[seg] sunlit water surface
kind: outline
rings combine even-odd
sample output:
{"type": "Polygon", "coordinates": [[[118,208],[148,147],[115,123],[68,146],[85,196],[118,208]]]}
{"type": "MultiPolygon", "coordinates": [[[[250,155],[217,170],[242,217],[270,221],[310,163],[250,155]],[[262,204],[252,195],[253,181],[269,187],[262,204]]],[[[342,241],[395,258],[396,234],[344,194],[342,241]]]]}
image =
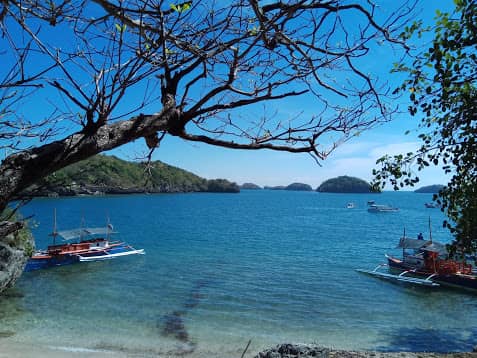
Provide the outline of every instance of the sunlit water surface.
{"type": "Polygon", "coordinates": [[[356,268],[372,269],[384,260],[384,253],[400,253],[394,248],[404,229],[408,235],[415,236],[419,231],[429,236],[428,221],[431,217],[433,239],[446,242],[451,238],[441,227],[443,217],[438,209],[425,209],[424,203],[430,201],[431,195],[405,192],[374,195],[328,194],[312,192],[250,191],[233,194],[182,194],[113,196],[34,200],[22,211],[25,216],[34,215],[35,226],[33,230],[38,247],[46,247],[51,239],[53,212],[56,207],[59,229],[78,227],[83,216],[88,226],[102,226],[109,217],[122,240],[146,251],[146,255],[126,257],[108,261],[77,264],[24,274],[16,286],[0,299],[0,336],[19,342],[48,346],[76,347],[155,355],[163,353],[197,355],[211,353],[238,356],[251,338],[250,354],[283,342],[317,343],[334,348],[391,351],[469,351],[477,341],[477,296],[448,289],[435,290],[389,283],[357,273],[356,268]],[[399,207],[398,213],[374,214],[366,212],[366,202],[371,199],[399,207]],[[346,203],[353,201],[357,208],[347,210],[346,203]]]}

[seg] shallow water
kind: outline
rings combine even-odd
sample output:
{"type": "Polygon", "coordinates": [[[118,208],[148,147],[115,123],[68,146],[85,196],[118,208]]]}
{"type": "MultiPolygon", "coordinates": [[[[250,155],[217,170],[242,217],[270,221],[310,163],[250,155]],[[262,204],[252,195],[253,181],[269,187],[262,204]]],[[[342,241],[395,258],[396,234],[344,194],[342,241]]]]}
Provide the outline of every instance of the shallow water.
{"type": "Polygon", "coordinates": [[[208,352],[239,356],[251,338],[250,354],[282,342],[318,343],[333,348],[391,351],[470,351],[477,340],[477,301],[475,295],[447,289],[436,290],[405,286],[382,281],[355,272],[356,268],[373,268],[384,259],[384,252],[399,254],[394,248],[404,228],[410,237],[421,231],[428,237],[428,221],[431,216],[433,239],[445,242],[451,238],[441,227],[443,217],[438,209],[426,209],[423,204],[431,199],[431,194],[387,193],[376,195],[332,194],[260,190],[243,191],[239,194],[179,194],[90,197],[34,200],[23,211],[24,216],[35,214],[34,232],[38,247],[45,247],[51,238],[53,210],[57,209],[59,230],[79,227],[83,216],[87,226],[102,226],[108,216],[123,240],[146,251],[146,255],[126,257],[103,262],[83,263],[24,274],[16,287],[0,299],[0,341],[3,333],[11,339],[40,345],[109,350],[143,354],[203,354],[208,352]],[[366,202],[371,199],[399,207],[398,213],[373,214],[366,211],[366,202]],[[358,206],[353,209],[345,209],[350,200],[358,206]]]}

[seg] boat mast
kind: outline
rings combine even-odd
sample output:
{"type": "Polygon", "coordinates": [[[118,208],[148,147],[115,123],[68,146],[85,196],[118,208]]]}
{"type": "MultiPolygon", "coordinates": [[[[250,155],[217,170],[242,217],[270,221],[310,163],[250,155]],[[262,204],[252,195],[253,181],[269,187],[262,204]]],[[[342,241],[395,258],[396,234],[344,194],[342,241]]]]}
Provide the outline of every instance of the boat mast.
{"type": "Polygon", "coordinates": [[[112,224],[111,224],[109,215],[107,213],[107,234],[106,239],[109,240],[111,232],[112,232],[113,228],[112,224]]]}
{"type": "Polygon", "coordinates": [[[57,227],[57,221],[56,212],[56,208],[54,208],[54,224],[52,236],[53,236],[53,245],[56,245],[57,227]]]}
{"type": "Polygon", "coordinates": [[[432,242],[432,236],[431,223],[431,219],[429,215],[429,236],[431,244],[432,242]]]}
{"type": "Polygon", "coordinates": [[[404,225],[403,232],[403,243],[402,247],[403,245],[402,256],[404,260],[405,252],[405,247],[404,243],[406,238],[406,230],[404,225]]]}

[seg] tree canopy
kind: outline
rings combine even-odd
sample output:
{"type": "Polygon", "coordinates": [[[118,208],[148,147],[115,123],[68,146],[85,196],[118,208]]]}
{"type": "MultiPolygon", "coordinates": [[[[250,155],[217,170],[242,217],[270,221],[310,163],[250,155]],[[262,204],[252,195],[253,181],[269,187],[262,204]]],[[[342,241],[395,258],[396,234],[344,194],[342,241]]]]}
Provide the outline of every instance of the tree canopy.
{"type": "MultiPolygon", "coordinates": [[[[422,53],[411,63],[400,63],[395,69],[407,74],[408,78],[398,90],[408,92],[410,101],[409,113],[420,120],[420,137],[422,144],[418,151],[399,155],[393,157],[387,156],[377,161],[381,168],[375,172],[376,179],[382,183],[389,179],[396,189],[405,185],[413,185],[419,181],[417,172],[431,165],[441,167],[444,172],[453,175],[448,183],[435,198],[448,218],[444,224],[455,236],[454,249],[466,252],[476,252],[477,245],[477,99],[477,2],[469,0],[455,0],[455,13],[437,12],[434,38],[430,47],[422,53]]],[[[403,40],[415,35],[421,35],[423,30],[420,23],[416,22],[402,36],[403,40]]]]}

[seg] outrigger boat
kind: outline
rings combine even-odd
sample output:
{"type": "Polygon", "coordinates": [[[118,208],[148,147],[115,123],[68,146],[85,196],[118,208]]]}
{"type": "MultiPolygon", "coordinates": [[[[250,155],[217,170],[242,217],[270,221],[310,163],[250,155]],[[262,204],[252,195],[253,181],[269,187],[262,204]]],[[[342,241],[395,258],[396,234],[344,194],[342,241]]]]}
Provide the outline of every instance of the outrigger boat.
{"type": "Polygon", "coordinates": [[[477,290],[477,276],[473,270],[471,264],[454,260],[448,258],[448,253],[445,245],[431,240],[415,239],[409,238],[404,236],[400,240],[398,247],[403,249],[403,257],[400,259],[386,254],[387,264],[378,265],[374,270],[366,270],[358,269],[357,271],[383,279],[400,282],[432,287],[447,286],[473,290],[477,290]],[[382,272],[381,269],[387,267],[389,272],[382,272]]]}
{"type": "Polygon", "coordinates": [[[394,207],[386,205],[372,204],[368,207],[367,211],[372,213],[391,212],[395,212],[399,211],[399,208],[394,207]]]}
{"type": "Polygon", "coordinates": [[[57,266],[61,266],[81,262],[106,260],[129,255],[140,254],[144,254],[144,250],[135,248],[121,241],[111,241],[110,236],[114,234],[112,225],[108,224],[107,227],[84,228],[62,231],[56,231],[56,214],[55,217],[55,228],[52,234],[53,238],[53,245],[48,246],[46,250],[36,251],[28,261],[24,270],[25,272],[57,266]],[[56,245],[56,237],[60,237],[67,241],[77,240],[75,242],[56,245]]]}

